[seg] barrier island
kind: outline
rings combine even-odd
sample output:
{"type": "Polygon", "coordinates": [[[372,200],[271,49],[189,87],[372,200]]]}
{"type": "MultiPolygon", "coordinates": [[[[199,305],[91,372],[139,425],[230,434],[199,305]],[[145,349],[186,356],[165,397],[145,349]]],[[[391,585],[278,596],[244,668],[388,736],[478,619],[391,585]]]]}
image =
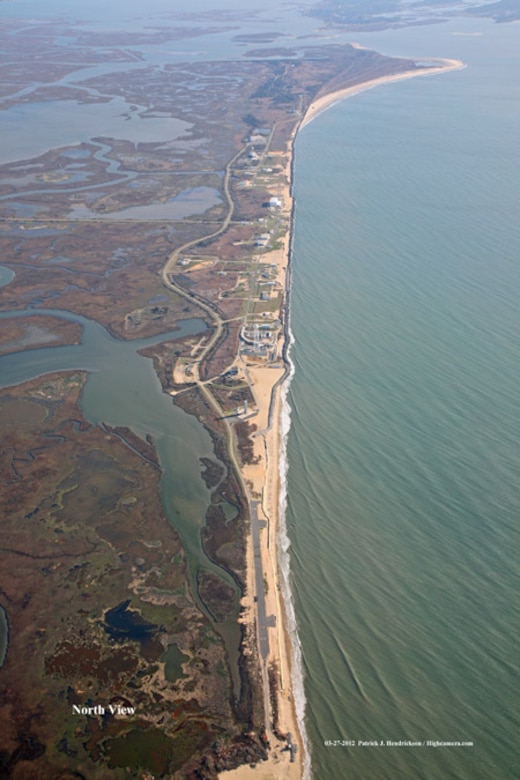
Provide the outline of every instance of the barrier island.
{"type": "Polygon", "coordinates": [[[293,649],[288,631],[279,566],[282,392],[289,373],[288,326],[293,144],[297,130],[333,101],[364,87],[459,66],[452,62],[416,63],[349,46],[303,46],[299,49],[251,49],[242,60],[148,63],[138,48],[214,31],[212,26],[112,33],[16,20],[6,35],[3,110],[81,112],[83,137],[59,142],[42,132],[31,139],[33,154],[7,147],[0,168],[0,245],[3,265],[16,273],[0,290],[3,362],[0,414],[2,437],[0,560],[0,771],[3,777],[130,778],[303,777],[306,763],[301,710],[295,706],[293,649]],[[171,466],[153,438],[107,420],[92,422],[81,405],[89,367],[49,372],[35,356],[80,342],[79,324],[60,318],[60,311],[88,317],[122,343],[157,337],[140,350],[152,363],[169,402],[196,418],[211,436],[213,455],[200,457],[198,483],[207,500],[197,544],[180,521],[183,506],[161,500],[161,484],[171,466]],[[124,106],[127,130],[104,134],[96,131],[108,104],[124,106]],[[9,373],[19,357],[34,366],[34,376],[18,385],[9,373]],[[196,334],[171,336],[182,320],[200,320],[196,334]],[[77,71],[79,64],[96,69],[83,79],[77,71]]]}

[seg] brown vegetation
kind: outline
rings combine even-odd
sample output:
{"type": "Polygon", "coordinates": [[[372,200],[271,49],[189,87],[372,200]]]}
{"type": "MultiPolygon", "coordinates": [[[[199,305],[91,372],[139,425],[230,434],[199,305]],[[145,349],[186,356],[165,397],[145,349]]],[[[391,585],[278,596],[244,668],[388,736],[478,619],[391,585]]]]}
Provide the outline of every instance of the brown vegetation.
{"type": "MultiPolygon", "coordinates": [[[[147,756],[160,744],[166,769],[186,777],[178,759],[192,767],[216,755],[210,747],[218,734],[223,740],[223,752],[238,739],[242,729],[230,704],[230,683],[222,642],[187,591],[184,555],[176,532],[165,518],[160,501],[158,464],[151,440],[143,442],[127,429],[94,428],[83,421],[77,403],[85,374],[63,373],[32,381],[0,394],[0,422],[4,431],[1,453],[0,599],[7,612],[10,628],[8,654],[0,676],[0,775],[54,777],[71,769],[93,779],[106,777],[105,757],[119,755],[116,766],[125,767],[125,776],[138,776],[135,754],[121,741],[131,728],[136,742],[147,756]],[[173,639],[194,665],[182,685],[172,686],[164,679],[163,653],[173,639]],[[136,709],[134,717],[72,715],[72,704],[107,707],[116,694],[136,709]],[[181,715],[188,704],[191,710],[190,720],[181,715]]],[[[223,586],[212,594],[211,608],[220,615],[227,614],[229,595],[223,586]]]]}

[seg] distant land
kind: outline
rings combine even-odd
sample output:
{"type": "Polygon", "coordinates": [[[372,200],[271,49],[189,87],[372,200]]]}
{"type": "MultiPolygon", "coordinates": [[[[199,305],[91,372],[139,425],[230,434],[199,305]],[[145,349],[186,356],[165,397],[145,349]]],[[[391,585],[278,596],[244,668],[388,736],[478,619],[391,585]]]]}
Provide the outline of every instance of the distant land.
{"type": "Polygon", "coordinates": [[[309,14],[322,20],[329,25],[338,26],[354,31],[373,31],[414,25],[433,24],[445,21],[450,18],[468,16],[490,18],[497,22],[508,22],[520,20],[520,0],[499,0],[493,3],[482,3],[470,2],[454,6],[444,0],[433,0],[425,3],[421,0],[403,3],[399,0],[367,0],[369,2],[345,0],[323,0],[308,11],[309,14]]]}

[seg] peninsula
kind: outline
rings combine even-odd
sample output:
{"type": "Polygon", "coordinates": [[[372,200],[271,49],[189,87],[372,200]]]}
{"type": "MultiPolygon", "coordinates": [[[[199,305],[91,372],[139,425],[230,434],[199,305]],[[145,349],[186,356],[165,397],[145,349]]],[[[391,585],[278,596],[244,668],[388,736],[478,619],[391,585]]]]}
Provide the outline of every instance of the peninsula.
{"type": "MultiPolygon", "coordinates": [[[[288,630],[278,547],[283,512],[281,482],[284,475],[282,416],[284,386],[290,371],[288,335],[293,146],[297,131],[334,101],[382,83],[462,67],[453,60],[418,64],[350,46],[311,46],[267,58],[251,54],[242,60],[135,65],[138,46],[158,46],[183,31],[122,33],[108,50],[103,34],[83,29],[58,57],[59,41],[72,39],[65,23],[45,30],[20,22],[13,26],[8,45],[27,52],[13,70],[2,108],[32,110],[45,103],[85,113],[91,127],[79,141],[60,134],[63,141],[19,158],[14,148],[0,167],[0,242],[3,263],[16,274],[0,291],[3,365],[0,416],[5,433],[3,444],[0,600],[4,649],[0,654],[0,769],[5,776],[217,778],[301,778],[306,766],[302,703],[294,699],[295,649],[288,630]],[[212,453],[201,455],[193,485],[182,495],[169,459],[171,444],[135,420],[119,426],[82,407],[88,376],[64,345],[77,345],[84,317],[97,326],[101,344],[134,343],[140,355],[152,359],[163,393],[211,437],[212,453]],[[125,110],[125,122],[100,135],[94,129],[114,101],[125,110]],[[88,78],[67,80],[79,60],[97,68],[88,78]],[[34,375],[17,380],[22,353],[34,375]],[[41,361],[52,354],[61,362],[59,370],[41,361]],[[200,518],[199,497],[205,496],[204,517],[200,518]],[[52,66],[35,65],[34,53],[52,66]]],[[[121,387],[120,405],[131,404],[121,387]]]]}

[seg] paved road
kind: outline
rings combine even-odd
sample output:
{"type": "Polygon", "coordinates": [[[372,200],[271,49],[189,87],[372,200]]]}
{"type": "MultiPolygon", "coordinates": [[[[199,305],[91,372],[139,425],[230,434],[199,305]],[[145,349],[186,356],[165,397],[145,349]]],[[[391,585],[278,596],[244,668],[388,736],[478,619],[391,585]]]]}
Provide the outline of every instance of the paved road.
{"type": "Polygon", "coordinates": [[[260,655],[265,663],[269,653],[268,622],[266,613],[265,594],[262,562],[261,557],[260,534],[260,522],[258,518],[258,506],[260,502],[256,501],[251,501],[251,526],[253,546],[255,573],[256,596],[257,602],[257,613],[260,655]]]}

